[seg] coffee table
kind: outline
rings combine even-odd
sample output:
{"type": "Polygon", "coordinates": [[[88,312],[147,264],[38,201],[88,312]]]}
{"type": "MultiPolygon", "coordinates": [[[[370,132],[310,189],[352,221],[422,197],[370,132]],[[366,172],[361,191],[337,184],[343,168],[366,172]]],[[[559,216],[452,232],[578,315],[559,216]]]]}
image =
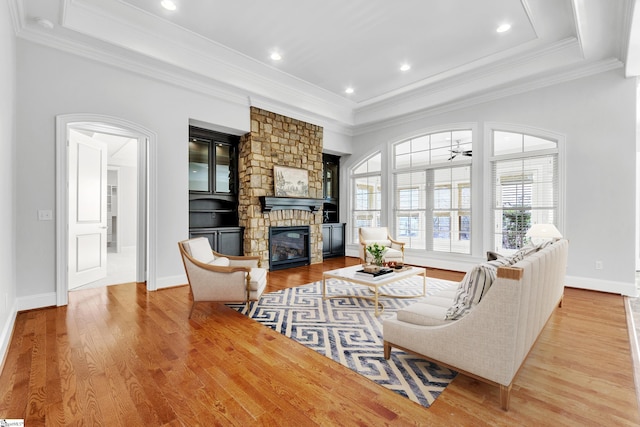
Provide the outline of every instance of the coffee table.
{"type": "Polygon", "coordinates": [[[378,301],[380,296],[392,298],[413,298],[426,295],[426,269],[421,267],[406,267],[402,270],[387,274],[381,278],[375,279],[364,278],[356,275],[356,272],[364,268],[360,265],[348,267],[323,272],[322,283],[323,300],[330,298],[354,298],[365,299],[374,301],[375,311],[375,315],[379,316],[384,309],[384,305],[378,301]],[[423,278],[423,290],[421,295],[404,296],[384,294],[379,292],[379,288],[388,284],[420,274],[423,278]],[[327,296],[326,287],[326,280],[331,278],[338,279],[347,282],[365,286],[373,290],[373,297],[348,295],[337,295],[327,296]],[[383,310],[377,310],[379,306],[383,310]]]}

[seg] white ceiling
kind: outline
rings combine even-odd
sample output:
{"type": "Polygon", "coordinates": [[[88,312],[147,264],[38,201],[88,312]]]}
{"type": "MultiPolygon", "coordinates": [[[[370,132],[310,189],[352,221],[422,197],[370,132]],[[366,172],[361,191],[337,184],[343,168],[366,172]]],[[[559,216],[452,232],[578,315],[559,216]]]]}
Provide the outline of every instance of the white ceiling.
{"type": "Polygon", "coordinates": [[[632,38],[637,0],[350,0],[303,1],[299,0],[254,1],[174,0],[179,9],[171,13],[160,7],[160,0],[10,0],[16,15],[16,31],[20,37],[72,51],[140,72],[156,73],[158,77],[184,85],[211,86],[211,92],[237,100],[249,98],[251,105],[284,110],[289,109],[347,126],[361,126],[421,110],[538,87],[610,69],[626,67],[628,74],[635,74],[632,61],[640,55],[630,49],[640,44],[632,38]],[[513,25],[509,32],[498,34],[495,28],[504,22],[513,25]],[[268,57],[276,49],[284,58],[276,63],[268,57]],[[52,23],[54,28],[45,28],[37,23],[40,17],[52,23]],[[398,70],[404,61],[412,66],[408,72],[398,70]],[[347,86],[355,88],[352,95],[344,93],[347,86]]]}

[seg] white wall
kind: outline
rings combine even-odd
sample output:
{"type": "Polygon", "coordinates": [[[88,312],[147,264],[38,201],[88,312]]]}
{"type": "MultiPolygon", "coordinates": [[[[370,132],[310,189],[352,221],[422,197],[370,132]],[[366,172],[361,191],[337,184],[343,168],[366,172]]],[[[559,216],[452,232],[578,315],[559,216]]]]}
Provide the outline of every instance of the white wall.
{"type": "Polygon", "coordinates": [[[17,234],[16,255],[17,293],[22,307],[34,306],[27,301],[48,301],[55,290],[55,221],[37,222],[37,209],[55,209],[55,117],[60,114],[81,113],[94,113],[126,119],[158,134],[157,159],[157,283],[159,287],[184,283],[184,273],[176,243],[188,236],[188,154],[187,147],[189,118],[194,118],[245,133],[250,130],[248,106],[207,96],[22,40],[17,41],[17,164],[17,234]],[[33,262],[38,262],[38,268],[33,268],[33,262]]]}
{"type": "MultiPolygon", "coordinates": [[[[635,80],[624,78],[619,70],[604,73],[553,86],[439,114],[416,116],[388,123],[386,127],[377,126],[358,133],[353,142],[354,153],[343,169],[346,174],[348,167],[360,161],[363,156],[391,141],[396,141],[434,126],[457,123],[477,123],[478,127],[474,150],[474,168],[483,165],[478,155],[484,144],[484,124],[488,122],[502,122],[543,129],[566,136],[566,195],[564,236],[570,240],[567,283],[573,286],[608,291],[631,295],[635,293],[634,281],[635,261],[635,209],[636,95],[635,80]],[[603,261],[604,269],[595,270],[595,260],[603,261]]],[[[472,238],[481,240],[474,254],[474,261],[483,256],[483,251],[491,246],[476,229],[472,238]]],[[[474,182],[474,200],[483,200],[482,188],[474,182]]],[[[341,193],[347,195],[348,180],[343,175],[341,193]]],[[[423,261],[428,265],[434,264],[424,254],[423,261]]],[[[474,217],[479,210],[474,206],[474,217]]],[[[482,228],[490,225],[483,221],[482,228]]]]}
{"type": "Polygon", "coordinates": [[[136,246],[137,226],[137,168],[122,166],[119,169],[118,199],[119,205],[119,215],[118,222],[120,243],[123,248],[136,246]]]}
{"type": "Polygon", "coordinates": [[[0,275],[0,366],[2,366],[13,328],[16,314],[16,297],[15,236],[15,119],[15,101],[16,55],[15,38],[7,2],[0,2],[0,94],[0,153],[0,198],[2,205],[0,212],[0,275]]]}

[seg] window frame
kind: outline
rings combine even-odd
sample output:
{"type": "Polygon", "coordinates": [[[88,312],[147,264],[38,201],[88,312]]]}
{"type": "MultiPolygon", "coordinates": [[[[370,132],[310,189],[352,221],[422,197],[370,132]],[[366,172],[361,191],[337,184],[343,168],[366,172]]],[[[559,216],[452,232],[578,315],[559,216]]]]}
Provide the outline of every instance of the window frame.
{"type": "Polygon", "coordinates": [[[556,226],[563,235],[565,226],[566,172],[566,135],[534,127],[509,123],[493,122],[485,122],[483,139],[486,147],[482,162],[485,169],[483,179],[483,194],[492,197],[484,197],[483,210],[485,215],[484,224],[483,242],[487,248],[494,248],[494,209],[493,188],[494,184],[492,180],[493,162],[497,160],[505,160],[537,157],[552,154],[556,154],[557,186],[557,192],[556,226]],[[557,145],[556,149],[544,149],[536,151],[532,151],[525,157],[522,153],[493,156],[494,143],[493,136],[496,131],[522,134],[533,137],[556,141],[557,145]]]}
{"type": "MultiPolygon", "coordinates": [[[[427,251],[438,256],[472,256],[474,252],[473,214],[474,210],[473,198],[474,180],[481,180],[479,175],[475,172],[474,157],[482,157],[478,150],[476,124],[462,124],[446,125],[429,129],[411,136],[388,143],[389,187],[389,220],[397,238],[399,233],[396,229],[398,220],[407,216],[398,216],[404,212],[425,211],[424,249],[418,242],[416,247],[405,246],[405,252],[418,251],[427,251]],[[450,202],[448,208],[437,207],[435,201],[436,190],[432,189],[433,194],[426,195],[426,199],[433,198],[431,205],[415,209],[402,209],[397,198],[398,189],[397,179],[399,175],[417,172],[427,172],[427,186],[434,184],[433,178],[428,178],[438,170],[452,170],[464,167],[469,167],[468,183],[463,186],[469,189],[469,206],[463,209],[458,205],[460,194],[457,187],[453,193],[451,182],[447,186],[450,192],[450,202]],[[420,140],[426,137],[430,142],[433,135],[438,137],[450,132],[450,142],[449,149],[465,149],[472,148],[473,156],[468,157],[460,155],[457,160],[445,162],[437,161],[433,163],[402,166],[397,168],[396,159],[398,155],[396,147],[408,144],[410,148],[415,140],[420,140]],[[440,217],[445,213],[449,214],[449,250],[436,250],[434,223],[436,216],[440,217]],[[456,148],[453,142],[456,133],[465,132],[470,133],[471,140],[462,143],[462,148],[459,140],[456,148]],[[459,228],[460,220],[460,213],[464,213],[469,230],[465,231],[466,239],[460,238],[462,232],[459,228]],[[462,252],[452,249],[462,242],[468,242],[467,252],[462,252]],[[452,217],[452,212],[458,213],[456,218],[452,217]]],[[[436,153],[442,150],[437,147],[419,151],[427,153],[427,157],[432,158],[429,150],[434,149],[436,153]]],[[[399,153],[404,156],[413,152],[411,148],[406,152],[399,153]]]]}
{"type": "Polygon", "coordinates": [[[378,222],[382,222],[385,209],[384,196],[385,184],[383,172],[385,170],[384,165],[384,154],[382,150],[378,150],[366,156],[366,157],[349,169],[349,184],[350,188],[349,207],[349,216],[350,220],[347,225],[348,233],[347,241],[351,244],[359,244],[358,231],[361,226],[357,224],[354,220],[356,212],[378,212],[378,222]],[[357,199],[361,196],[356,187],[356,183],[358,179],[367,178],[373,178],[378,177],[380,185],[380,191],[379,195],[380,201],[380,205],[379,209],[369,209],[365,210],[355,209],[358,205],[357,199]],[[353,172],[358,169],[377,156],[380,156],[380,170],[376,171],[369,171],[362,173],[353,172]]]}

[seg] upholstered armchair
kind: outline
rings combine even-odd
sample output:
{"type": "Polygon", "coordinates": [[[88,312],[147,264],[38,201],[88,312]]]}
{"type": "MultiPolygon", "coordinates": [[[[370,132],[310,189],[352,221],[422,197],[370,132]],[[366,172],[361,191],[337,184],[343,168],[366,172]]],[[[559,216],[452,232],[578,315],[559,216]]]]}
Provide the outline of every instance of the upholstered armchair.
{"type": "Polygon", "coordinates": [[[373,258],[366,250],[367,246],[377,243],[386,248],[383,258],[384,262],[404,262],[404,247],[405,243],[395,240],[389,235],[387,227],[361,227],[359,230],[360,252],[360,258],[365,262],[372,262],[373,258]]]}
{"type": "Polygon", "coordinates": [[[193,298],[193,302],[189,317],[190,318],[197,302],[246,302],[248,314],[251,301],[258,301],[267,284],[267,271],[260,267],[260,257],[223,255],[212,250],[207,238],[200,237],[183,241],[178,244],[184,265],[193,298]]]}

